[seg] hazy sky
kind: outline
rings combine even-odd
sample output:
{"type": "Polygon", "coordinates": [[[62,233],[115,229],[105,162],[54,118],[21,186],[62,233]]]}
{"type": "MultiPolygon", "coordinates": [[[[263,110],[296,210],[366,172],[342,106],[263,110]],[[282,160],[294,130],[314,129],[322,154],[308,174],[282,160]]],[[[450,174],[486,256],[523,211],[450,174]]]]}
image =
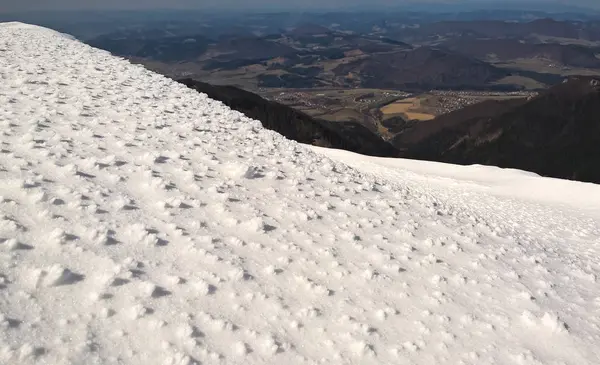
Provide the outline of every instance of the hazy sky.
{"type": "MultiPolygon", "coordinates": [[[[503,4],[502,0],[428,0],[422,1],[412,0],[0,0],[0,12],[28,10],[60,10],[103,9],[149,9],[162,8],[185,9],[218,8],[229,8],[234,9],[259,7],[264,8],[324,8],[341,9],[357,6],[387,6],[400,5],[407,2],[418,3],[437,2],[463,4],[468,3],[488,3],[494,1],[498,4],[503,4]]],[[[525,0],[529,3],[558,3],[592,7],[600,7],[600,0],[525,0]]],[[[518,3],[513,0],[512,4],[518,3]]]]}

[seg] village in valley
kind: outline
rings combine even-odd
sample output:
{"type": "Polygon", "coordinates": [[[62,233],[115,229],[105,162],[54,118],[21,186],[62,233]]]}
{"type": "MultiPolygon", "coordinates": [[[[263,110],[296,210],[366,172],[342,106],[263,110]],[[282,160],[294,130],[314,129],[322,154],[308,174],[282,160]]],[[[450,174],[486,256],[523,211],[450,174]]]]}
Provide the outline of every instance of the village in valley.
{"type": "Polygon", "coordinates": [[[372,89],[281,89],[261,88],[257,91],[265,98],[272,101],[290,106],[312,116],[328,120],[351,120],[376,125],[393,118],[399,117],[406,121],[426,121],[434,118],[486,100],[499,100],[529,98],[538,94],[534,91],[512,91],[508,92],[496,91],[440,90],[433,90],[423,93],[413,93],[394,90],[372,89]]]}

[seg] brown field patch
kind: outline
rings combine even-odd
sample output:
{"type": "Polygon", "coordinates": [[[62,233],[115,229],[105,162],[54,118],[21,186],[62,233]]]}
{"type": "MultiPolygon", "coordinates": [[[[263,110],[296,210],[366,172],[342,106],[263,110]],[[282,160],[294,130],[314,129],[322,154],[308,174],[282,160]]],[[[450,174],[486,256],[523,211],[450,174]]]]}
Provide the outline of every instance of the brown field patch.
{"type": "Polygon", "coordinates": [[[431,120],[435,118],[436,117],[430,114],[422,113],[405,112],[407,113],[403,113],[408,117],[409,120],[417,120],[424,121],[431,120]]]}
{"type": "Polygon", "coordinates": [[[420,99],[414,97],[400,100],[385,106],[380,109],[385,117],[391,117],[395,115],[402,115],[411,120],[432,120],[435,116],[431,114],[425,113],[420,109],[420,99]]]}

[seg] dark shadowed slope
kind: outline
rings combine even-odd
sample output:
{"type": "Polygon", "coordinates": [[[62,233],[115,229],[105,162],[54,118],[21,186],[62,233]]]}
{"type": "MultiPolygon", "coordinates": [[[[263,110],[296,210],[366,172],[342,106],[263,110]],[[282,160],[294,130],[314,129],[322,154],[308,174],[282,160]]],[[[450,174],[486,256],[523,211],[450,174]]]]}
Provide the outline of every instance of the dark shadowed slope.
{"type": "Polygon", "coordinates": [[[526,98],[521,99],[495,100],[488,100],[462,108],[440,116],[431,121],[414,123],[394,136],[392,143],[403,150],[407,150],[417,145],[432,136],[450,129],[460,128],[472,122],[482,119],[496,117],[513,108],[526,103],[526,98]]]}
{"type": "Polygon", "coordinates": [[[372,156],[391,157],[397,157],[399,153],[392,145],[386,142],[365,127],[355,122],[333,122],[317,119],[284,105],[266,100],[255,94],[232,86],[223,86],[211,85],[190,79],[178,80],[189,87],[206,94],[211,98],[222,102],[231,108],[241,112],[249,117],[260,121],[265,128],[276,131],[289,139],[304,143],[326,147],[343,149],[372,156]]]}
{"type": "Polygon", "coordinates": [[[565,83],[556,86],[524,103],[509,103],[496,110],[490,110],[486,115],[480,105],[471,106],[460,112],[465,115],[479,107],[480,112],[473,112],[473,117],[448,122],[448,116],[439,118],[429,123],[448,123],[448,126],[429,134],[422,131],[424,139],[401,137],[396,138],[396,146],[406,148],[404,156],[414,158],[462,164],[482,164],[521,169],[535,172],[547,176],[600,183],[600,108],[600,88],[597,80],[582,77],[572,79],[565,83]],[[414,143],[407,143],[403,146],[402,140],[414,143]]]}

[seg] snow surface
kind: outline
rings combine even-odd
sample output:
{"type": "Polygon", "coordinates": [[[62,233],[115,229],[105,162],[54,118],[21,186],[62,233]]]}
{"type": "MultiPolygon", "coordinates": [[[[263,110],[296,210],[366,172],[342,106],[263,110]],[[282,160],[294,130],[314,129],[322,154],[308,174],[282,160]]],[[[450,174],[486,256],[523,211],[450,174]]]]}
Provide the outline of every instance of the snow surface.
{"type": "Polygon", "coordinates": [[[599,186],[534,177],[525,173],[481,167],[467,168],[411,161],[368,158],[339,151],[314,149],[287,140],[218,102],[163,77],[47,29],[14,23],[0,26],[0,364],[495,364],[600,364],[600,286],[596,277],[600,267],[599,186]]]}

